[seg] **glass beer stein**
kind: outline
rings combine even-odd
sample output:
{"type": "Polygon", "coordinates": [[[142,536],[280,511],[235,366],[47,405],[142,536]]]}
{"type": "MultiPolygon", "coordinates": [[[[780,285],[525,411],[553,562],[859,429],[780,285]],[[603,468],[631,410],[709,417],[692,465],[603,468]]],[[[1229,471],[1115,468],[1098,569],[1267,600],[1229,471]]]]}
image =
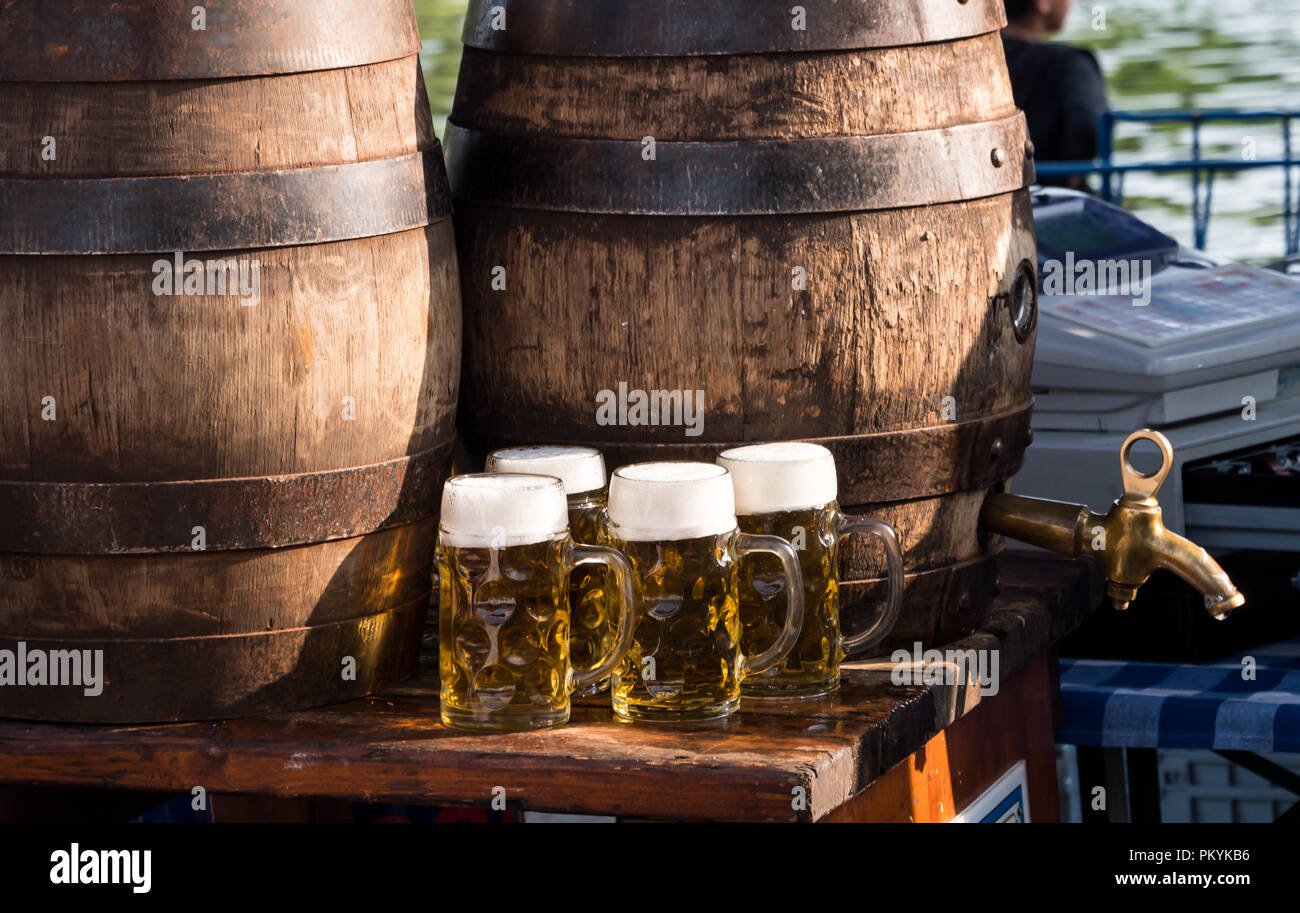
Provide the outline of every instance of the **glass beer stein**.
{"type": "MultiPolygon", "coordinates": [[[[897,622],[903,594],[903,560],[897,532],[888,523],[872,517],[843,515],[837,503],[837,476],[833,456],[826,448],[801,441],[735,447],[722,453],[717,462],[728,470],[734,487],[739,528],[748,533],[774,535],[790,542],[800,558],[805,601],[804,622],[796,645],[779,665],[749,674],[741,685],[746,696],[812,696],[826,693],[839,686],[841,662],[846,654],[864,652],[882,640],[897,622]],[[855,533],[875,535],[884,547],[887,563],[888,589],[883,612],[869,628],[848,638],[842,637],[839,622],[838,549],[842,536],[855,533]]],[[[779,567],[765,555],[746,559],[740,596],[743,650],[763,649],[784,635],[785,599],[779,595],[784,581],[779,567]]]]}
{"type": "Polygon", "coordinates": [[[633,645],[613,673],[611,692],[614,711],[624,719],[676,721],[713,719],[728,715],[739,706],[742,678],[779,664],[795,643],[802,625],[804,590],[797,556],[790,544],[777,536],[742,533],[737,526],[732,485],[725,468],[707,463],[665,462],[636,464],[618,469],[611,478],[606,530],[608,541],[628,556],[640,584],[642,601],[633,645]],[[785,628],[772,643],[757,655],[742,652],[738,596],[741,590],[740,558],[758,552],[771,553],[783,568],[783,590],[788,598],[785,628]]]}
{"type": "Polygon", "coordinates": [[[635,628],[636,606],[631,566],[621,553],[607,547],[575,544],[569,534],[567,502],[559,478],[519,474],[478,474],[452,477],[443,488],[437,557],[441,576],[440,639],[441,718],[445,725],[468,729],[500,731],[546,728],[569,720],[571,692],[604,679],[629,649],[635,628]],[[569,576],[573,568],[595,563],[609,567],[620,597],[615,642],[587,668],[574,669],[570,656],[569,576]]]}
{"type": "MultiPolygon", "coordinates": [[[[569,529],[575,542],[588,545],[598,545],[598,523],[606,505],[606,471],[602,454],[594,448],[570,446],[528,446],[497,450],[487,456],[486,472],[536,474],[558,477],[564,487],[568,504],[569,529]]],[[[609,571],[603,567],[591,565],[574,569],[569,582],[570,613],[571,663],[580,668],[589,666],[611,649],[614,640],[618,605],[617,589],[609,571]]],[[[610,681],[607,677],[574,692],[574,696],[596,694],[606,689],[610,681]]]]}

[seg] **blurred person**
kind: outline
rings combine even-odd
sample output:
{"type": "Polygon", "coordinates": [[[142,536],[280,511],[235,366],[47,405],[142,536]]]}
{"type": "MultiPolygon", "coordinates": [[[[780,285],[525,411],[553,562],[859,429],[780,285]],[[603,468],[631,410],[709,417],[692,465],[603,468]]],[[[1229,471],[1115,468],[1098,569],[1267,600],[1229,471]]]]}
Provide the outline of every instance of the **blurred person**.
{"type": "MultiPolygon", "coordinates": [[[[1008,22],[1001,34],[1016,105],[1025,112],[1037,162],[1093,160],[1099,153],[1098,119],[1108,108],[1104,81],[1098,60],[1090,51],[1064,44],[1046,42],[1047,37],[1061,30],[1071,8],[1073,0],[1004,0],[1008,22]]],[[[1088,190],[1083,174],[1057,179],[1041,179],[1041,183],[1088,190]]]]}

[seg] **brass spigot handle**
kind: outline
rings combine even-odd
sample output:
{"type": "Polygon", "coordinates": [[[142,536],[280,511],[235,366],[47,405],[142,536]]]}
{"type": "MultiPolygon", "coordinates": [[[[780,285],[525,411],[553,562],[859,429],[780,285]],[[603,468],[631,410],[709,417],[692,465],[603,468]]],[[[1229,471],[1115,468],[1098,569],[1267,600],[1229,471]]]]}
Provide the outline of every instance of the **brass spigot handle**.
{"type": "Polygon", "coordinates": [[[1163,434],[1149,429],[1141,429],[1130,434],[1121,446],[1120,457],[1121,475],[1124,488],[1124,497],[1131,500],[1154,500],[1173,464],[1173,451],[1171,443],[1163,434]],[[1133,466],[1130,457],[1132,447],[1140,440],[1145,440],[1155,443],[1160,450],[1163,464],[1151,474],[1143,474],[1133,466]]]}
{"type": "Polygon", "coordinates": [[[1119,450],[1124,493],[1103,517],[1081,505],[993,492],[986,497],[979,520],[986,530],[1073,557],[1089,554],[1095,557],[1108,580],[1107,591],[1117,609],[1125,609],[1152,572],[1160,568],[1172,571],[1204,594],[1207,611],[1219,619],[1245,602],[1218,563],[1201,548],[1162,526],[1162,511],[1155,497],[1173,465],[1173,448],[1165,435],[1145,428],[1128,436],[1119,450]],[[1148,475],[1137,471],[1130,459],[1131,449],[1139,439],[1154,442],[1163,454],[1161,467],[1148,475]]]}

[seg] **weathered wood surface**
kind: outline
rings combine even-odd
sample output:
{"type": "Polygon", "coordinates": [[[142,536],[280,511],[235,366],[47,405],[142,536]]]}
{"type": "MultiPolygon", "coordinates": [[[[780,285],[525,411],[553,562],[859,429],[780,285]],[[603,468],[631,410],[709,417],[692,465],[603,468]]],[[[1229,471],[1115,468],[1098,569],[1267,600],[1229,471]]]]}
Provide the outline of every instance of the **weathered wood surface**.
{"type": "MultiPolygon", "coordinates": [[[[186,791],[199,784],[211,792],[460,805],[488,804],[494,787],[505,786],[507,798],[531,809],[674,819],[817,820],[846,802],[979,702],[978,692],[964,687],[892,685],[886,666],[873,662],[845,666],[844,686],[828,698],[746,702],[730,721],[686,726],[651,726],[616,722],[605,697],[579,700],[571,724],[551,731],[489,736],[451,731],[439,724],[435,657],[426,654],[421,676],[371,697],[319,709],[222,722],[122,727],[0,722],[0,782],[186,791]],[[790,800],[797,786],[807,791],[808,808],[795,811],[790,800]]],[[[1090,566],[1060,560],[1019,557],[1006,561],[1000,594],[986,629],[953,647],[998,649],[1003,681],[1083,620],[1100,599],[1100,581],[1090,566]]]]}
{"type": "MultiPolygon", "coordinates": [[[[456,222],[466,303],[465,427],[498,436],[672,444],[830,436],[921,427],[993,416],[1026,406],[1033,346],[1017,344],[1006,310],[995,300],[1032,244],[1032,215],[1027,195],[1006,196],[907,210],[800,217],[693,218],[610,216],[507,210],[457,202],[456,222]],[[679,425],[597,425],[597,394],[624,381],[630,389],[704,389],[703,434],[693,439],[679,425]],[[806,269],[808,289],[792,291],[792,268],[806,269]],[[506,291],[491,289],[496,267],[505,267],[506,291]]],[[[921,473],[946,467],[908,466],[895,471],[921,473]]]]}
{"type": "Polygon", "coordinates": [[[826,817],[829,822],[948,822],[964,810],[1019,761],[1025,761],[1030,821],[1041,823],[1059,820],[1059,803],[1054,738],[1054,712],[1059,683],[1054,650],[1040,654],[1001,687],[995,699],[988,699],[929,740],[924,746],[880,777],[872,787],[826,817]]]}
{"type": "MultiPolygon", "coordinates": [[[[701,445],[800,438],[837,438],[988,422],[1029,408],[1034,335],[1018,340],[1005,302],[1019,268],[1035,261],[1032,215],[1027,192],[957,193],[934,205],[894,208],[851,202],[853,187],[819,183],[822,171],[794,158],[754,173],[739,164],[754,148],[815,150],[819,144],[985,125],[1016,115],[999,37],[994,33],[913,46],[801,53],[572,58],[466,49],[450,124],[474,134],[473,142],[530,141],[529,151],[487,168],[452,169],[465,313],[465,350],[460,425],[476,456],[510,444],[563,442],[612,447],[609,463],[700,456],[701,445]],[[650,215],[623,200],[622,191],[649,168],[667,187],[676,171],[639,153],[647,136],[657,144],[710,144],[728,165],[717,168],[746,201],[757,184],[771,199],[755,213],[738,203],[720,214],[650,215]],[[688,436],[681,423],[609,425],[597,419],[598,396],[622,384],[631,390],[701,390],[705,408],[698,436],[688,436]],[[617,162],[603,183],[557,150],[556,141],[602,151],[585,161],[617,162]]],[[[985,489],[1018,469],[1024,432],[999,441],[999,456],[966,448],[933,448],[923,460],[904,458],[902,446],[863,466],[841,458],[841,505],[881,516],[897,527],[913,575],[983,559],[987,579],[1000,540],[981,540],[976,522],[985,489]],[[953,465],[977,457],[996,467],[991,480],[953,483],[953,465]],[[871,497],[851,495],[870,476],[871,497]]],[[[988,610],[988,587],[938,585],[932,580],[906,597],[904,637],[968,634],[988,610]]],[[[882,573],[875,553],[850,544],[842,559],[844,615],[850,627],[864,626],[876,608],[865,583],[882,573]]],[[[921,180],[918,160],[903,156],[873,164],[870,174],[921,180]]],[[[1000,155],[983,148],[944,167],[994,170],[1000,155]]],[[[998,148],[1007,169],[1019,169],[1024,150],[998,148]]]]}
{"type": "MultiPolygon", "coordinates": [[[[211,718],[300,707],[363,695],[414,672],[429,594],[438,488],[450,465],[459,384],[461,305],[455,246],[440,156],[417,56],[402,38],[379,63],[216,79],[164,78],[68,82],[0,81],[0,190],[15,200],[71,192],[113,202],[92,216],[30,207],[29,219],[0,239],[0,397],[0,630],[0,648],[103,649],[107,700],[85,697],[75,688],[0,688],[0,713],[30,718],[113,722],[211,718]],[[183,258],[258,265],[256,298],[226,287],[175,297],[156,294],[154,263],[183,258]],[[376,200],[365,174],[406,174],[399,199],[376,200]],[[358,663],[355,679],[342,675],[348,656],[358,663]],[[372,220],[349,218],[360,208],[380,213],[372,220]],[[61,235],[61,219],[86,229],[61,235]]],[[[415,39],[410,4],[385,3],[366,18],[365,27],[415,39]]],[[[143,42],[120,52],[123,74],[145,53],[143,42]]],[[[278,36],[226,34],[225,43],[275,42],[278,36]]],[[[245,18],[275,5],[248,3],[245,18]]],[[[282,34],[285,49],[304,35],[282,34]]]]}
{"type": "MultiPolygon", "coordinates": [[[[878,649],[885,653],[900,647],[908,649],[918,640],[926,644],[945,644],[960,639],[980,627],[989,614],[998,578],[998,566],[992,549],[988,555],[980,554],[967,561],[905,576],[905,608],[891,633],[882,641],[878,649]]],[[[888,581],[882,577],[865,580],[842,580],[841,628],[850,635],[872,623],[883,607],[888,581]]]]}
{"type": "Polygon", "coordinates": [[[429,519],[356,538],[336,540],[299,548],[201,552],[182,555],[79,556],[73,555],[24,556],[0,554],[0,637],[108,641],[129,631],[132,639],[221,636],[331,624],[372,614],[375,606],[399,606],[429,600],[429,576],[436,536],[435,520],[429,519]],[[423,568],[424,573],[407,573],[410,568],[423,568]]]}
{"type": "MultiPolygon", "coordinates": [[[[1033,249],[1032,220],[1024,195],[1007,195],[904,210],[729,218],[653,218],[459,205],[457,219],[467,315],[464,425],[472,430],[539,435],[594,433],[595,393],[625,380],[631,388],[705,388],[708,406],[702,441],[850,434],[945,423],[943,397],[952,396],[958,421],[1024,406],[1033,345],[1019,345],[993,301],[1033,249]],[[807,289],[792,289],[793,267],[807,270],[807,289]],[[492,288],[494,267],[506,269],[507,288],[492,288]]],[[[681,141],[787,140],[901,133],[994,121],[1015,113],[999,40],[995,35],[925,46],[802,55],[746,55],[716,58],[552,58],[467,51],[451,121],[474,131],[547,137],[681,141]]],[[[600,428],[610,440],[689,443],[679,428],[600,428]]],[[[476,188],[459,185],[453,195],[472,202],[476,188]]]]}
{"type": "Polygon", "coordinates": [[[528,59],[470,48],[464,51],[462,71],[474,77],[458,81],[454,120],[498,133],[551,132],[555,134],[640,140],[648,134],[662,141],[710,141],[755,138],[789,139],[847,135],[872,135],[944,127],[1010,115],[1015,107],[997,32],[968,39],[920,46],[792,54],[708,56],[571,58],[530,55],[528,59]],[[595,100],[615,98],[621,103],[597,104],[595,100]]]}
{"type": "Polygon", "coordinates": [[[0,81],[0,110],[7,112],[0,124],[0,175],[59,177],[128,176],[296,168],[397,156],[433,146],[434,134],[425,85],[420,75],[418,57],[411,56],[374,65],[232,79],[144,82],[58,83],[0,81]],[[43,136],[54,136],[58,156],[48,161],[40,156],[43,136]]]}
{"type": "Polygon", "coordinates": [[[311,246],[222,252],[214,257],[258,259],[261,296],[255,306],[242,306],[238,298],[213,296],[154,297],[150,264],[171,255],[0,256],[0,321],[15,330],[0,343],[0,388],[9,407],[0,412],[0,480],[114,482],[229,478],[309,472],[365,465],[422,452],[452,438],[458,385],[460,302],[450,222],[446,220],[425,229],[311,246]],[[41,420],[45,396],[54,396],[55,420],[41,420]]]}

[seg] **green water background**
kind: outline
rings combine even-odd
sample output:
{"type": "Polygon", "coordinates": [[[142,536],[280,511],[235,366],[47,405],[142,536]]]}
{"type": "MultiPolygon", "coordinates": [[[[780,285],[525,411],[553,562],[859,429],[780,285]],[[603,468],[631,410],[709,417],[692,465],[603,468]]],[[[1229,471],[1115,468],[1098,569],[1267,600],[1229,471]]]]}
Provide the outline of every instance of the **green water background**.
{"type": "MultiPolygon", "coordinates": [[[[1061,40],[1086,46],[1099,55],[1113,108],[1135,110],[1178,108],[1300,108],[1300,0],[1126,0],[1104,3],[1076,1],[1061,40]],[[1098,8],[1105,8],[1104,30],[1094,29],[1098,8]]],[[[1282,255],[1282,174],[1280,168],[1221,175],[1216,182],[1208,250],[1224,258],[1258,261],[1282,255]]],[[[461,49],[460,36],[467,0],[415,0],[423,43],[422,59],[440,137],[453,96],[461,49]]],[[[1125,179],[1126,207],[1189,245],[1192,241],[1190,183],[1187,175],[1156,176],[1138,173],[1125,179]]],[[[1116,147],[1121,161],[1165,160],[1190,157],[1190,131],[1186,126],[1123,124],[1116,147]]],[[[1281,131],[1277,126],[1236,122],[1207,127],[1203,132],[1204,154],[1240,160],[1250,138],[1258,159],[1282,157],[1281,131]]],[[[1300,125],[1293,127],[1294,148],[1300,154],[1300,125]]]]}

